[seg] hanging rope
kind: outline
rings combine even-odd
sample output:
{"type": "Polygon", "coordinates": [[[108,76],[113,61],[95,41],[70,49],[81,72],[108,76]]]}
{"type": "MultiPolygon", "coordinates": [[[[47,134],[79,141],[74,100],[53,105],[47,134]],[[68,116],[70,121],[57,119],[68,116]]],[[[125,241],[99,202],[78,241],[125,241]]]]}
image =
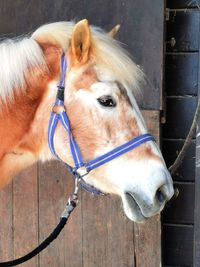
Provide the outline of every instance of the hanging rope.
{"type": "Polygon", "coordinates": [[[198,123],[198,119],[200,115],[200,100],[199,98],[197,106],[193,120],[191,127],[184,143],[182,148],[179,153],[175,161],[169,168],[170,173],[173,175],[177,170],[182,163],[186,153],[190,145],[191,145],[192,139],[196,131],[196,130],[198,123]]]}

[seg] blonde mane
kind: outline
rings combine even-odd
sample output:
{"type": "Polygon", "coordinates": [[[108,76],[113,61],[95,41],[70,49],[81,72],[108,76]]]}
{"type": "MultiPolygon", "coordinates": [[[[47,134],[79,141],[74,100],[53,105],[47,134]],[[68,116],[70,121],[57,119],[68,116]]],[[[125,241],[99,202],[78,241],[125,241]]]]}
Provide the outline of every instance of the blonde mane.
{"type": "MultiPolygon", "coordinates": [[[[105,68],[105,70],[109,72],[121,82],[126,89],[131,89],[135,93],[137,93],[139,88],[139,83],[144,80],[144,75],[142,70],[132,61],[131,56],[127,51],[123,49],[118,41],[111,37],[105,32],[101,29],[94,26],[90,26],[92,34],[92,39],[94,48],[94,58],[97,64],[98,64],[105,68]]],[[[44,40],[47,42],[58,45],[64,50],[62,51],[67,51],[69,46],[72,33],[75,23],[73,22],[57,22],[55,23],[47,24],[40,27],[33,33],[32,38],[38,40],[44,40]]]]}
{"type": "Polygon", "coordinates": [[[31,71],[34,67],[40,68],[40,66],[45,65],[45,60],[41,49],[37,42],[33,39],[32,39],[26,37],[20,40],[7,40],[3,41],[0,45],[0,60],[1,64],[0,77],[0,94],[1,100],[6,101],[6,99],[12,99],[13,95],[13,90],[15,89],[19,91],[23,89],[26,83],[25,76],[27,69],[34,75],[31,71]]]}
{"type": "MultiPolygon", "coordinates": [[[[74,22],[58,22],[54,23],[43,25],[34,32],[31,37],[26,37],[20,40],[9,40],[3,41],[0,45],[0,60],[1,64],[0,79],[0,96],[2,100],[6,100],[8,98],[12,98],[13,94],[13,89],[19,90],[23,89],[26,83],[25,74],[28,67],[29,71],[35,67],[40,68],[45,65],[45,59],[42,50],[37,42],[41,40],[47,43],[58,45],[66,52],[68,49],[74,25],[74,22]]],[[[139,82],[143,80],[143,73],[140,69],[131,59],[125,50],[121,47],[119,43],[97,27],[91,26],[94,57],[96,63],[112,74],[126,89],[130,91],[130,87],[135,94],[138,90],[139,86],[139,82]]]]}

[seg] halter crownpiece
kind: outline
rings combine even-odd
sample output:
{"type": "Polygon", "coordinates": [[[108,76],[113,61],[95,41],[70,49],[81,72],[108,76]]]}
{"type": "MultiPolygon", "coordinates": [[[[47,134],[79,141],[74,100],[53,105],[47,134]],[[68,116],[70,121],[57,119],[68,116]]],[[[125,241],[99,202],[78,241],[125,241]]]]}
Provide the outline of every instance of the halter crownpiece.
{"type": "Polygon", "coordinates": [[[121,145],[106,153],[90,161],[86,162],[83,159],[78,145],[75,140],[71,131],[70,124],[65,108],[64,103],[65,81],[65,76],[67,68],[67,65],[64,52],[61,57],[61,74],[58,86],[57,94],[55,104],[50,117],[48,129],[48,142],[51,153],[55,156],[62,161],[57,154],[54,147],[54,140],[55,130],[59,120],[60,121],[68,135],[70,149],[74,164],[74,167],[69,166],[64,162],[74,177],[78,177],[81,185],[83,189],[96,195],[104,195],[101,191],[90,185],[85,182],[83,178],[87,174],[94,169],[116,158],[129,151],[134,149],[144,143],[150,141],[155,141],[154,137],[150,134],[146,133],[136,137],[122,145],[121,145]],[[81,175],[79,172],[81,168],[85,170],[85,173],[81,175]]]}

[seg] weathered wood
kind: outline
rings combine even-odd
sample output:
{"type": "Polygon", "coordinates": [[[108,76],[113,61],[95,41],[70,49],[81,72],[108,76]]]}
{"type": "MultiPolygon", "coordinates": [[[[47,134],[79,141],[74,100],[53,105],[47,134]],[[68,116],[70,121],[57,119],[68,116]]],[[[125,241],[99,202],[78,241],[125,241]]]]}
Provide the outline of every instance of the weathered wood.
{"type": "MultiPolygon", "coordinates": [[[[144,224],[135,224],[134,227],[135,250],[136,252],[136,266],[138,267],[142,266],[145,267],[156,266],[160,266],[161,260],[161,247],[160,216],[156,215],[144,224]]],[[[157,140],[159,144],[160,133],[159,120],[159,112],[151,111],[143,111],[143,115],[145,118],[147,125],[147,127],[157,140]]]]}
{"type": "Polygon", "coordinates": [[[180,183],[177,182],[173,184],[179,190],[179,194],[177,198],[173,199],[167,206],[164,210],[162,216],[165,223],[184,224],[194,224],[194,209],[191,207],[194,207],[195,193],[195,187],[194,183],[180,183]]]}
{"type": "Polygon", "coordinates": [[[160,216],[158,215],[156,216],[155,216],[149,220],[144,224],[135,224],[134,229],[135,244],[136,258],[136,266],[138,267],[142,266],[146,267],[155,266],[160,266],[161,262],[161,231],[160,216]]]}
{"type": "MultiPolygon", "coordinates": [[[[173,176],[173,180],[178,181],[190,181],[190,182],[195,180],[195,160],[196,156],[195,152],[196,148],[196,142],[193,140],[183,160],[183,162],[176,172],[173,176]]],[[[165,160],[168,167],[172,165],[174,162],[184,143],[184,140],[179,140],[173,139],[175,140],[169,139],[165,139],[163,140],[162,149],[163,155],[165,160]]]]}
{"type": "Polygon", "coordinates": [[[97,1],[92,5],[82,0],[75,0],[71,1],[61,0],[30,0],[28,3],[23,0],[1,0],[0,19],[0,34],[7,36],[16,36],[33,31],[37,27],[47,22],[87,18],[91,24],[103,27],[106,30],[110,30],[115,24],[121,24],[121,28],[118,36],[121,42],[125,44],[130,53],[134,56],[136,63],[142,66],[148,78],[148,83],[144,84],[144,93],[139,105],[146,109],[160,109],[162,105],[162,78],[163,74],[161,66],[163,65],[163,41],[164,1],[156,0],[152,1],[146,0],[123,1],[107,0],[102,3],[97,1]]]}
{"type": "MultiPolygon", "coordinates": [[[[13,227],[14,247],[14,258],[20,257],[24,255],[30,251],[38,245],[38,194],[37,171],[37,164],[24,171],[14,179],[13,184],[13,223],[14,229],[13,227]]],[[[39,258],[35,257],[28,262],[23,264],[24,267],[38,267],[38,259],[39,258]]]]}
{"type": "Polygon", "coordinates": [[[147,127],[152,134],[155,138],[158,144],[160,144],[160,116],[160,112],[156,111],[144,110],[143,109],[142,114],[145,120],[147,127]]]}
{"type": "Polygon", "coordinates": [[[198,91],[198,60],[199,58],[198,53],[170,53],[166,54],[165,82],[165,86],[168,96],[176,96],[193,95],[197,95],[198,91]]]}
{"type": "Polygon", "coordinates": [[[199,14],[200,14],[199,10],[191,10],[187,9],[189,10],[174,10],[170,11],[169,18],[167,22],[167,38],[166,36],[167,51],[198,51],[199,47],[199,37],[197,33],[199,32],[199,18],[200,18],[199,14]]]}
{"type": "MultiPolygon", "coordinates": [[[[82,212],[82,208],[88,208],[86,207],[82,207],[82,191],[80,191],[79,194],[79,200],[78,205],[69,220],[66,227],[65,226],[64,232],[65,238],[64,236],[65,247],[64,251],[65,257],[65,266],[68,267],[82,267],[86,266],[83,261],[83,239],[82,212]]],[[[68,198],[68,196],[72,193],[74,186],[74,178],[73,178],[67,173],[65,168],[63,175],[64,173],[64,179],[66,179],[66,185],[64,189],[65,203],[68,198]]]]}
{"type": "Polygon", "coordinates": [[[82,200],[83,224],[83,258],[84,266],[91,267],[105,267],[110,266],[114,267],[127,266],[134,266],[134,254],[133,223],[125,217],[122,213],[122,209],[120,200],[112,196],[100,197],[94,197],[84,192],[82,200]]]}
{"type": "Polygon", "coordinates": [[[12,183],[0,191],[0,262],[13,259],[14,254],[13,229],[13,202],[12,187],[13,187],[12,183]]]}
{"type": "Polygon", "coordinates": [[[187,135],[191,126],[195,112],[197,103],[197,98],[195,97],[175,97],[171,98],[167,98],[167,107],[166,124],[164,124],[163,129],[163,134],[164,138],[179,139],[184,139],[187,135]]]}
{"type": "MultiPolygon", "coordinates": [[[[67,171],[65,166],[58,162],[50,162],[52,163],[40,164],[39,168],[39,236],[40,243],[50,233],[57,224],[59,222],[60,216],[66,205],[69,196],[72,192],[74,187],[74,182],[67,171]]],[[[82,267],[82,223],[81,202],[79,202],[78,206],[69,220],[64,230],[61,234],[39,257],[41,266],[47,266],[49,263],[51,266],[82,267]]],[[[81,192],[78,196],[81,197],[81,192]]]]}
{"type": "Polygon", "coordinates": [[[165,249],[163,249],[163,264],[169,266],[167,265],[178,266],[197,266],[193,264],[193,226],[187,225],[164,225],[163,228],[163,242],[165,245],[165,249]]]}
{"type": "MultiPolygon", "coordinates": [[[[39,189],[38,187],[39,193],[39,242],[43,241],[55,227],[59,221],[60,216],[62,211],[66,204],[65,202],[66,184],[66,170],[57,162],[49,162],[45,164],[39,164],[39,189]]],[[[45,251],[41,252],[39,259],[41,266],[47,266],[49,265],[53,267],[61,266],[65,266],[65,237],[62,233],[45,251]]]]}

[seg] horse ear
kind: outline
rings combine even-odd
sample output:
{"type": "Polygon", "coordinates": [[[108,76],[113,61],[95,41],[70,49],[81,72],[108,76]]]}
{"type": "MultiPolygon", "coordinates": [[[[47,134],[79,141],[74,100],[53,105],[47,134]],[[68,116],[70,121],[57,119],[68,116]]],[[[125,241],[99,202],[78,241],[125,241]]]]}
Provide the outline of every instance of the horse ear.
{"type": "Polygon", "coordinates": [[[71,49],[73,57],[73,64],[83,64],[87,62],[89,57],[89,53],[91,45],[91,34],[88,22],[85,18],[84,20],[79,21],[74,27],[72,34],[71,45],[71,49]]]}
{"type": "Polygon", "coordinates": [[[112,28],[108,33],[108,35],[114,38],[116,34],[117,34],[120,28],[120,24],[118,24],[112,28]]]}

